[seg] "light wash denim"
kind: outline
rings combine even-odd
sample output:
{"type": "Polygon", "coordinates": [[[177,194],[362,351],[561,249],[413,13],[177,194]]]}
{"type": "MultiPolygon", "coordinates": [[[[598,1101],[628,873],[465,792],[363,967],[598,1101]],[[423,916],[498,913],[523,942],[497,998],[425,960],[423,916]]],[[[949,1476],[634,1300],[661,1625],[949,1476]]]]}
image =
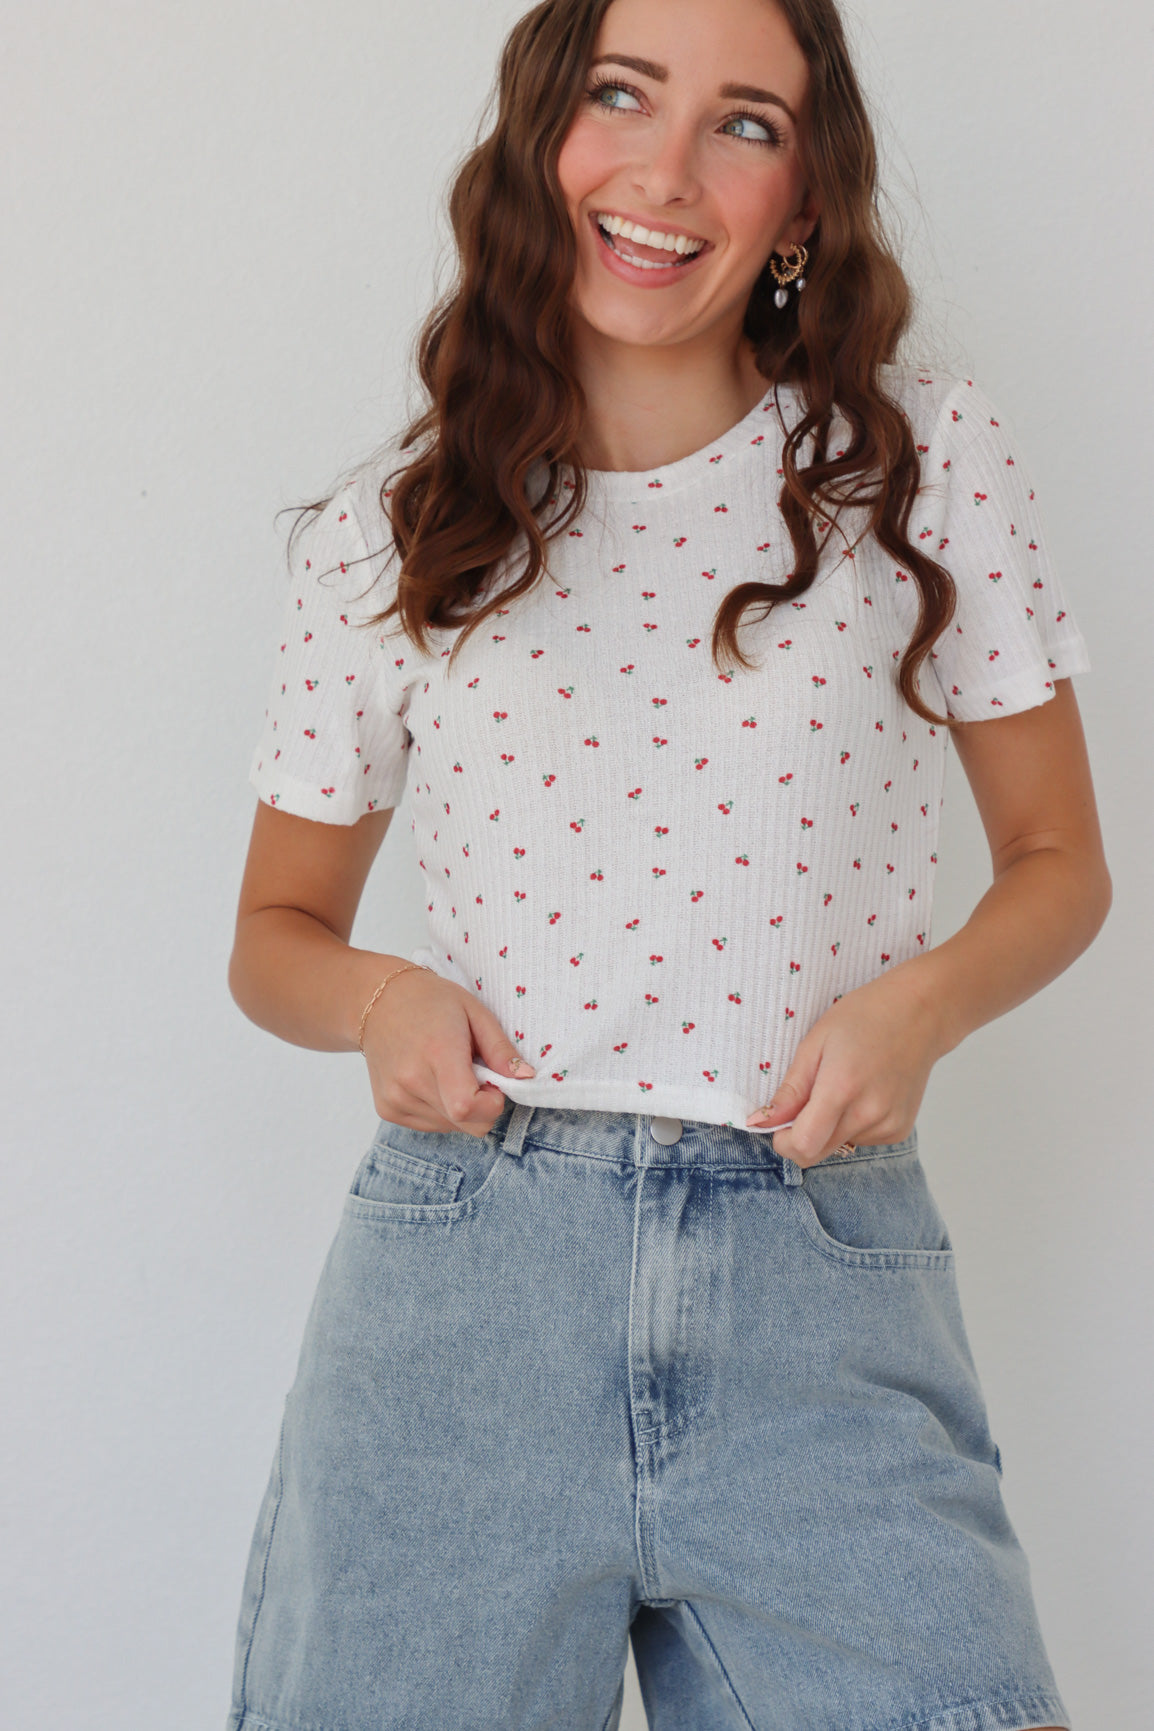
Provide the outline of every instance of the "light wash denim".
{"type": "Polygon", "coordinates": [[[606,1731],[619,1726],[629,1638],[652,1731],[989,1731],[1069,1724],[1039,1636],[1026,1562],[1002,1506],[1000,1466],[959,1310],[952,1248],[917,1154],[917,1134],[803,1171],[762,1135],[709,1123],[529,1106],[508,1101],[487,1137],[413,1131],[384,1120],[355,1174],[312,1306],[243,1585],[229,1731],[606,1731]]]}

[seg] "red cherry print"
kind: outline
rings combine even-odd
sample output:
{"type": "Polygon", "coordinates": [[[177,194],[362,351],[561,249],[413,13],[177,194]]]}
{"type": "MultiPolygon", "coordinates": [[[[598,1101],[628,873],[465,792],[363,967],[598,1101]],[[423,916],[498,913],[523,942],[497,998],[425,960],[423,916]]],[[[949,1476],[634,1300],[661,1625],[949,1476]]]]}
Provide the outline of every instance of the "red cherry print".
{"type": "Polygon", "coordinates": [[[705,1079],[711,1082],[715,1082],[719,1073],[717,1069],[711,1070],[703,1070],[702,1073],[705,1079]]]}
{"type": "Polygon", "coordinates": [[[703,896],[704,892],[701,890],[696,890],[690,893],[690,900],[692,904],[700,900],[703,896]]]}
{"type": "Polygon", "coordinates": [[[695,1028],[695,1023],[687,1021],[682,1021],[682,1029],[683,1033],[687,1033],[695,1028]]]}
{"type": "Polygon", "coordinates": [[[656,598],[656,592],[646,591],[641,591],[641,597],[646,600],[656,598]]]}
{"type": "MultiPolygon", "coordinates": [[[[506,957],[508,947],[506,943],[498,952],[499,957],[504,958],[506,957]]],[[[518,1037],[524,1037],[519,1035],[518,1037]]]]}
{"type": "Polygon", "coordinates": [[[760,1061],[758,1068],[760,1072],[767,1073],[772,1067],[772,1063],[770,1060],[760,1061]]]}
{"type": "Polygon", "coordinates": [[[599,881],[603,881],[603,872],[599,869],[589,873],[591,880],[599,881]]]}
{"type": "Polygon", "coordinates": [[[647,992],[645,995],[645,1000],[647,1004],[653,1005],[659,1003],[659,998],[647,992]]]}
{"type": "Polygon", "coordinates": [[[735,863],[744,866],[749,866],[749,856],[744,854],[735,857],[735,863]]]}
{"type": "Polygon", "coordinates": [[[667,738],[657,736],[653,736],[652,742],[656,747],[661,748],[668,744],[667,738]]]}
{"type": "Polygon", "coordinates": [[[797,872],[800,874],[804,874],[808,872],[808,866],[801,863],[802,862],[797,862],[797,872]]]}
{"type": "Polygon", "coordinates": [[[531,658],[539,658],[544,653],[544,649],[537,649],[530,652],[531,658]]]}
{"type": "Polygon", "coordinates": [[[524,996],[526,992],[525,986],[521,985],[516,985],[515,990],[516,994],[520,997],[524,996]]]}
{"type": "MultiPolygon", "coordinates": [[[[494,720],[502,721],[507,718],[507,712],[495,711],[493,715],[494,720]]],[[[438,717],[433,725],[439,727],[440,723],[440,717],[438,717]]]]}
{"type": "Polygon", "coordinates": [[[718,938],[714,937],[711,941],[714,946],[718,951],[722,950],[728,941],[726,937],[718,938]]]}
{"type": "Polygon", "coordinates": [[[587,821],[583,818],[578,820],[571,820],[569,826],[571,830],[580,833],[587,821]]]}
{"type": "MultiPolygon", "coordinates": [[[[539,1053],[539,1057],[544,1057],[552,1047],[552,1043],[550,1042],[541,1047],[539,1053]]],[[[517,1038],[524,1038],[524,1034],[518,1034],[517,1038]]]]}
{"type": "Polygon", "coordinates": [[[884,963],[888,963],[890,959],[890,955],[883,952],[881,955],[881,961],[884,963]]]}
{"type": "Polygon", "coordinates": [[[656,867],[656,866],[651,869],[653,877],[658,877],[667,875],[666,868],[656,867]]]}
{"type": "Polygon", "coordinates": [[[555,589],[556,598],[567,599],[572,591],[569,587],[555,589]]]}
{"type": "Polygon", "coordinates": [[[625,930],[634,930],[638,928],[640,924],[639,918],[636,918],[631,921],[626,923],[625,930]]]}
{"type": "Polygon", "coordinates": [[[705,766],[708,762],[708,758],[703,757],[695,759],[695,768],[699,770],[705,766]]]}
{"type": "Polygon", "coordinates": [[[582,623],[575,628],[579,632],[583,632],[587,633],[591,631],[591,626],[587,623],[582,623]]]}
{"type": "Polygon", "coordinates": [[[567,699],[571,699],[574,688],[571,686],[567,688],[558,688],[558,694],[567,699]]]}
{"type": "Polygon", "coordinates": [[[599,740],[596,735],[585,738],[583,743],[587,746],[595,747],[599,746],[599,740]]]}
{"type": "Polygon", "coordinates": [[[561,916],[560,909],[551,913],[548,917],[548,923],[551,925],[555,924],[561,916]]]}
{"type": "Polygon", "coordinates": [[[634,664],[629,664],[618,669],[623,673],[630,674],[634,671],[634,664]]]}
{"type": "Polygon", "coordinates": [[[740,994],[736,993],[728,993],[728,1001],[741,1005],[740,1004],[742,1000],[740,994]]]}
{"type": "Polygon", "coordinates": [[[616,1052],[621,1052],[627,1049],[628,1042],[622,1042],[613,1046],[613,1050],[616,1052]]]}
{"type": "Polygon", "coordinates": [[[507,765],[515,761],[514,754],[510,753],[502,753],[499,760],[507,765]]]}
{"type": "Polygon", "coordinates": [[[489,820],[495,822],[499,820],[500,812],[500,808],[495,808],[489,815],[489,820]]]}
{"type": "Polygon", "coordinates": [[[832,900],[832,892],[825,892],[823,899],[823,906],[828,906],[832,900]]]}
{"type": "Polygon", "coordinates": [[[803,817],[800,820],[802,828],[813,828],[813,820],[803,817]]]}
{"type": "Polygon", "coordinates": [[[792,975],[800,971],[800,964],[791,960],[789,964],[789,970],[792,975]]]}
{"type": "Polygon", "coordinates": [[[641,797],[642,789],[638,787],[628,793],[627,797],[632,800],[641,797]]]}
{"type": "Polygon", "coordinates": [[[788,773],[778,777],[779,784],[786,785],[793,780],[793,772],[788,773]]]}
{"type": "Polygon", "coordinates": [[[784,1011],[785,1018],[788,1020],[794,1018],[795,1014],[793,1009],[786,1007],[784,1011]]]}
{"type": "Polygon", "coordinates": [[[556,774],[547,774],[542,777],[544,787],[549,787],[556,781],[556,774]]]}
{"type": "Polygon", "coordinates": [[[663,961],[663,956],[659,954],[651,954],[649,958],[651,965],[658,964],[663,961]]]}
{"type": "Polygon", "coordinates": [[[652,1082],[643,1081],[639,1081],[638,1085],[642,1090],[651,1091],[653,1086],[652,1082]]]}
{"type": "Polygon", "coordinates": [[[691,648],[695,648],[700,645],[701,639],[699,638],[693,638],[686,640],[687,646],[691,648]]]}
{"type": "Polygon", "coordinates": [[[727,801],[718,803],[717,808],[723,815],[730,815],[734,802],[732,799],[727,801]]]}
{"type": "Polygon", "coordinates": [[[593,1009],[594,1010],[598,1007],[597,1000],[592,1000],[585,1003],[583,1008],[587,1010],[593,1009]]]}
{"type": "Polygon", "coordinates": [[[522,847],[518,847],[514,846],[513,851],[514,857],[519,858],[525,857],[525,849],[522,847]]]}
{"type": "Polygon", "coordinates": [[[823,729],[824,724],[816,719],[811,718],[809,725],[812,733],[823,729]]]}
{"type": "Polygon", "coordinates": [[[743,727],[756,728],[757,722],[755,717],[750,716],[744,719],[741,724],[743,727]]]}
{"type": "Polygon", "coordinates": [[[653,697],[651,700],[651,704],[658,707],[666,705],[668,700],[663,697],[653,697]]]}
{"type": "Polygon", "coordinates": [[[668,826],[655,826],[655,834],[660,835],[666,835],[670,832],[668,826]]]}
{"type": "Polygon", "coordinates": [[[780,927],[783,922],[783,916],[779,914],[778,916],[771,917],[769,924],[775,927],[780,927]]]}
{"type": "Polygon", "coordinates": [[[582,951],[575,956],[571,956],[569,959],[572,966],[576,967],[580,965],[584,952],[582,951]]]}

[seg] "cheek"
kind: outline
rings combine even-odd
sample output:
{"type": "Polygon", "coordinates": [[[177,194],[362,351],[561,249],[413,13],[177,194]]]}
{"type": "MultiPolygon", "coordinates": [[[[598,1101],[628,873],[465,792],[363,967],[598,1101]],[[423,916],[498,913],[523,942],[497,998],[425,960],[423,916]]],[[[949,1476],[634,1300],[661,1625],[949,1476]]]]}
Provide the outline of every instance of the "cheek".
{"type": "Polygon", "coordinates": [[[798,196],[795,186],[796,174],[791,170],[784,170],[769,177],[757,180],[745,179],[731,186],[726,207],[733,239],[752,253],[767,255],[771,238],[796,207],[798,196]]]}
{"type": "Polygon", "coordinates": [[[618,166],[618,153],[603,126],[592,125],[578,117],[566,138],[558,157],[557,174],[562,190],[571,203],[579,202],[604,181],[618,166]]]}

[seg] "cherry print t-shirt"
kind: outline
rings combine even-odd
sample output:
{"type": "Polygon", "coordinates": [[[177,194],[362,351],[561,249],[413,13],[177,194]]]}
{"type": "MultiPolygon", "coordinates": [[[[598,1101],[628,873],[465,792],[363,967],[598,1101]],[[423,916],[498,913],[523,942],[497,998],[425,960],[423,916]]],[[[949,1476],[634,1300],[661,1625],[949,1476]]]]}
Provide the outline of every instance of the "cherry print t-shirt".
{"type": "MultiPolygon", "coordinates": [[[[526,1104],[659,1114],[738,1126],[773,1093],[803,1035],[838,998],[928,947],[948,732],[913,713],[896,687],[896,667],[917,623],[917,585],[848,512],[824,537],[817,580],[800,599],[747,615],[739,637],[753,668],[715,667],[709,649],[712,616],[727,589],[752,577],[777,583],[792,570],[792,545],[778,509],[783,424],[801,415],[797,393],[784,386],[706,448],[647,473],[591,471],[586,511],[548,544],[549,572],[530,593],[487,619],[445,674],[458,629],[437,631],[423,656],[396,627],[357,628],[390,600],[399,560],[389,559],[378,485],[401,452],[346,484],[298,542],[263,730],[249,779],[266,803],[320,822],[347,824],[406,799],[426,893],[428,944],[412,953],[487,1005],[538,1074],[517,1082],[475,1061],[475,1074],[526,1104]]],[[[1090,670],[1086,647],[1048,555],[1033,491],[1017,447],[988,398],[969,380],[891,366],[886,383],[910,419],[924,470],[909,537],[948,568],[958,588],[957,612],[920,673],[928,707],[965,721],[1001,717],[1051,700],[1056,679],[1090,670]]],[[[544,512],[573,484],[567,472],[544,512]]]]}

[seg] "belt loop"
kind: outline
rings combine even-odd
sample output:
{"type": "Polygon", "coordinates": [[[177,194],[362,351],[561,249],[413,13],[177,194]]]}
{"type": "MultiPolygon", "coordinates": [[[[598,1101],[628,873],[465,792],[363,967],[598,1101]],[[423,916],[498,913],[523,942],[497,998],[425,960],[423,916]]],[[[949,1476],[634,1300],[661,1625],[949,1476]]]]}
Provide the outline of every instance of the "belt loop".
{"type": "Polygon", "coordinates": [[[517,1157],[521,1157],[526,1132],[534,1110],[532,1106],[517,1101],[506,1126],[502,1147],[504,1153],[517,1157]]]}
{"type": "MultiPolygon", "coordinates": [[[[789,1157],[779,1153],[774,1149],[775,1156],[781,1161],[782,1173],[782,1182],[786,1187],[804,1184],[804,1171],[798,1164],[789,1157]]],[[[772,1148],[772,1132],[770,1139],[772,1148]]]]}

